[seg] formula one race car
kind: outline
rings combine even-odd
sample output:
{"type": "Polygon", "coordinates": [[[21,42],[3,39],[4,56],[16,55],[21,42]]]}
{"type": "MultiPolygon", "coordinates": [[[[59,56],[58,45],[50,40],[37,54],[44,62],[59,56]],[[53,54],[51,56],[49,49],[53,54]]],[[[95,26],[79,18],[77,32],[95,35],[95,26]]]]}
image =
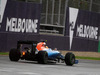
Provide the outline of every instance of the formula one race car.
{"type": "Polygon", "coordinates": [[[53,50],[47,47],[45,42],[39,42],[39,43],[36,41],[18,41],[17,44],[17,48],[15,49],[16,48],[11,49],[9,53],[9,57],[11,61],[18,61],[19,59],[24,60],[22,59],[34,61],[38,61],[38,63],[43,64],[47,64],[49,60],[52,61],[58,61],[58,63],[60,59],[61,60],[65,62],[67,66],[68,65],[71,66],[76,63],[78,63],[76,59],[75,61],[75,55],[74,54],[69,52],[68,53],[67,52],[65,56],[60,53],[59,51],[55,50],[53,50]]]}

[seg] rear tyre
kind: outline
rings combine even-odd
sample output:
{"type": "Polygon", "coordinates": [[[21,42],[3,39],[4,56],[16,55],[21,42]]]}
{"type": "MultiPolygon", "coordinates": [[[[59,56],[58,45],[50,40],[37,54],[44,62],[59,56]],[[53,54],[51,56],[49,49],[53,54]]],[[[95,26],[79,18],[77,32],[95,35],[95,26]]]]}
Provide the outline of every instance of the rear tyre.
{"type": "Polygon", "coordinates": [[[19,50],[15,49],[11,49],[9,53],[9,59],[12,61],[18,61],[20,58],[21,54],[19,50]]]}
{"type": "Polygon", "coordinates": [[[71,66],[75,63],[75,55],[73,53],[67,52],[69,53],[66,53],[65,57],[65,61],[66,65],[71,66]]]}
{"type": "Polygon", "coordinates": [[[43,64],[47,64],[48,58],[48,53],[45,51],[39,51],[38,56],[38,63],[43,64]]]}

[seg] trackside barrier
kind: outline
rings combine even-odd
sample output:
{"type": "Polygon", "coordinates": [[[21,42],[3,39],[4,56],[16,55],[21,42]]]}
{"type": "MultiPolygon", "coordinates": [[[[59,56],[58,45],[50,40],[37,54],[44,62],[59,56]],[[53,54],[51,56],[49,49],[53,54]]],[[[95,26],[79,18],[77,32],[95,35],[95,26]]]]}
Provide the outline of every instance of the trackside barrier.
{"type": "MultiPolygon", "coordinates": [[[[0,51],[8,51],[12,48],[15,48],[17,43],[17,41],[22,40],[37,41],[41,41],[39,40],[43,39],[47,40],[47,45],[51,48],[57,48],[58,50],[62,50],[79,51],[85,51],[100,52],[100,42],[98,41],[99,39],[99,32],[100,18],[100,14],[92,12],[86,11],[68,7],[66,11],[66,17],[65,32],[64,36],[48,35],[43,34],[39,34],[40,22],[40,16],[41,8],[41,4],[33,3],[20,2],[12,0],[0,0],[1,1],[0,10],[1,8],[0,15],[0,51]],[[99,47],[98,45],[99,42],[99,47]]],[[[54,31],[51,33],[59,33],[58,31],[54,31]]],[[[48,31],[46,32],[50,32],[52,31],[48,31]]]]}

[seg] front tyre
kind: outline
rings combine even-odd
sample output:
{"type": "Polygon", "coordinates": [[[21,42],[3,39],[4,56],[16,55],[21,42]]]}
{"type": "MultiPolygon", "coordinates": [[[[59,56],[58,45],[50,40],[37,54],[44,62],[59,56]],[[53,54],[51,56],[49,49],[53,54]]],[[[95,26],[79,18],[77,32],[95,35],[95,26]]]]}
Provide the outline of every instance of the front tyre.
{"type": "Polygon", "coordinates": [[[38,63],[43,64],[47,64],[48,58],[48,53],[45,51],[39,51],[38,54],[38,63]]]}
{"type": "Polygon", "coordinates": [[[75,55],[73,53],[69,52],[67,53],[66,53],[65,57],[65,61],[66,65],[71,66],[75,63],[75,55]]]}
{"type": "Polygon", "coordinates": [[[20,58],[21,54],[19,50],[15,49],[11,49],[9,53],[9,59],[12,61],[18,61],[20,58]]]}

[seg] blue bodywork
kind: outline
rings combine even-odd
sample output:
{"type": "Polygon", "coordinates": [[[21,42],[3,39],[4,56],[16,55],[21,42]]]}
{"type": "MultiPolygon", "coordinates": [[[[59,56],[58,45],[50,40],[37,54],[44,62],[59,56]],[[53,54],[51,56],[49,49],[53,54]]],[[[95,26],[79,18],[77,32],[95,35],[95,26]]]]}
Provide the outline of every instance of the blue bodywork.
{"type": "Polygon", "coordinates": [[[50,49],[50,48],[42,50],[45,51],[48,53],[48,58],[50,59],[54,59],[54,60],[58,58],[59,59],[64,59],[64,57],[59,51],[50,49]]]}

